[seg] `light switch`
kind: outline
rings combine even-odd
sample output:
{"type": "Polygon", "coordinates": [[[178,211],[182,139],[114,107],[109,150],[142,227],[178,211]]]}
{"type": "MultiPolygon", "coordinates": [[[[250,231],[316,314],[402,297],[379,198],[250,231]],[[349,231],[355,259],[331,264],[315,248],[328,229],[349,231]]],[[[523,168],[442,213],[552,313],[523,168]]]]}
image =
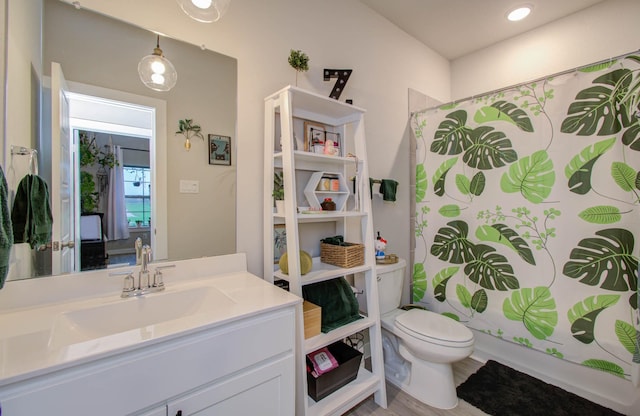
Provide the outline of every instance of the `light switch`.
{"type": "Polygon", "coordinates": [[[199,193],[199,181],[195,180],[180,180],[180,193],[199,193]]]}

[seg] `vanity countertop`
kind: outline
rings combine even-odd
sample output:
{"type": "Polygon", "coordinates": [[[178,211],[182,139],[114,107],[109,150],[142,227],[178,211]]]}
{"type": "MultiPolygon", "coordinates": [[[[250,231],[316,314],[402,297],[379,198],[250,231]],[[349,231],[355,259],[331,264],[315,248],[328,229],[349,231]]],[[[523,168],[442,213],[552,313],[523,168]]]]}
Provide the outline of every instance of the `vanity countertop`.
{"type": "Polygon", "coordinates": [[[302,299],[271,284],[244,270],[226,270],[221,273],[207,275],[201,259],[200,266],[193,269],[195,278],[171,279],[169,272],[165,274],[166,291],[125,299],[112,292],[99,296],[81,297],[15,309],[0,311],[0,388],[10,384],[104,358],[109,357],[218,327],[238,320],[301,303],[302,299]]]}

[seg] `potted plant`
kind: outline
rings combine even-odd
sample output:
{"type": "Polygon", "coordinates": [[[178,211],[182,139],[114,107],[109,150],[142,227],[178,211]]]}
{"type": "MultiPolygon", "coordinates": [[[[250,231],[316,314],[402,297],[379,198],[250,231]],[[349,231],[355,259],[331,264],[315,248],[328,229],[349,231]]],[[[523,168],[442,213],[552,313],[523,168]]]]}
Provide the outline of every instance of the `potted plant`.
{"type": "Polygon", "coordinates": [[[284,213],[284,191],[283,172],[274,172],[273,190],[272,195],[275,201],[277,213],[284,213]]]}
{"type": "Polygon", "coordinates": [[[201,138],[204,142],[204,137],[201,131],[201,127],[194,123],[192,119],[186,119],[182,120],[179,120],[179,130],[175,133],[176,135],[180,134],[186,137],[184,145],[185,149],[189,151],[191,147],[191,138],[196,137],[201,138]]]}
{"type": "Polygon", "coordinates": [[[300,72],[304,72],[308,71],[309,67],[308,65],[309,61],[309,56],[300,50],[294,50],[290,50],[290,54],[288,59],[288,63],[296,70],[296,85],[297,87],[298,73],[300,72]]]}

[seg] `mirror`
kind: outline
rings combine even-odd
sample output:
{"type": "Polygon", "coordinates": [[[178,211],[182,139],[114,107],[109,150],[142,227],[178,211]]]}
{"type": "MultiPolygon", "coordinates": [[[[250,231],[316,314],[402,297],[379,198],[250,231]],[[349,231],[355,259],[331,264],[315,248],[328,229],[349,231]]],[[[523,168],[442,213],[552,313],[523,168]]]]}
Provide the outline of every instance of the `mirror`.
{"type": "MultiPolygon", "coordinates": [[[[151,162],[150,181],[155,190],[149,199],[157,200],[157,205],[139,224],[134,219],[129,225],[130,235],[156,240],[158,248],[154,259],[176,260],[232,253],[236,252],[236,173],[235,146],[237,78],[237,60],[172,38],[160,37],[160,46],[178,72],[178,84],[170,92],[156,92],[144,86],[138,77],[137,64],[142,57],[150,54],[156,45],[156,33],[56,0],[7,0],[6,48],[7,52],[5,124],[3,167],[12,199],[20,180],[29,172],[29,155],[11,155],[11,147],[37,149],[39,176],[51,182],[50,152],[52,148],[50,126],[50,92],[48,88],[52,62],[59,63],[72,93],[80,94],[72,106],[81,121],[96,118],[94,112],[74,104],[87,94],[123,103],[134,103],[140,99],[150,107],[159,106],[151,122],[156,124],[155,135],[146,146],[151,162]],[[231,165],[209,164],[210,154],[208,138],[209,134],[231,137],[231,165]],[[175,135],[181,119],[192,119],[201,126],[204,140],[193,139],[190,151],[184,148],[184,136],[175,135]]],[[[135,110],[123,112],[125,121],[120,124],[97,122],[89,126],[80,122],[75,130],[76,142],[80,134],[95,135],[101,148],[105,140],[138,151],[142,134],[135,134],[141,126],[128,119],[135,110]],[[113,127],[123,125],[128,128],[123,132],[113,127]],[[138,140],[137,145],[126,140],[138,140]]],[[[8,281],[51,274],[52,251],[33,251],[27,244],[15,244],[11,254],[8,281]]],[[[114,257],[134,253],[134,236],[127,240],[106,241],[106,250],[114,257]]],[[[54,218],[54,222],[66,220],[80,223],[80,215],[71,218],[54,218]]],[[[125,167],[144,167],[141,161],[125,167]]],[[[74,203],[79,213],[79,201],[74,203]]]]}

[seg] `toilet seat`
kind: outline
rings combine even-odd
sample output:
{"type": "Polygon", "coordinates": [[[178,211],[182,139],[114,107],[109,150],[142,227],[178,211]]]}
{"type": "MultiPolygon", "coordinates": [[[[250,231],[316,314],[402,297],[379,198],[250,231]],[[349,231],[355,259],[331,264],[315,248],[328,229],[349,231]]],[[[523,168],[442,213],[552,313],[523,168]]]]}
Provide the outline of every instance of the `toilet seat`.
{"type": "Polygon", "coordinates": [[[396,328],[405,334],[424,341],[446,347],[461,348],[471,346],[474,342],[474,337],[472,331],[465,326],[443,315],[420,309],[412,309],[395,317],[396,328]]]}

